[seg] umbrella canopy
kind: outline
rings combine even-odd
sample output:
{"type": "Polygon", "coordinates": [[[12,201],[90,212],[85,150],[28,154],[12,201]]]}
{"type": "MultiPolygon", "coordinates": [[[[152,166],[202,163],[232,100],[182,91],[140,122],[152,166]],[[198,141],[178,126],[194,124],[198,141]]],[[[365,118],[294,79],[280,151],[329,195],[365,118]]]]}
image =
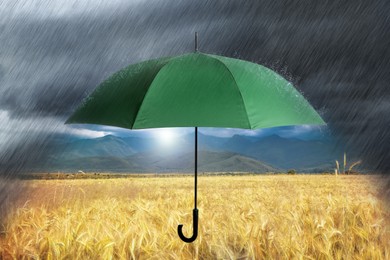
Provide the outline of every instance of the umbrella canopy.
{"type": "Polygon", "coordinates": [[[198,52],[197,47],[197,41],[195,41],[195,52],[175,57],[168,57],[147,61],[129,66],[114,74],[100,85],[83,103],[65,123],[82,123],[108,125],[131,129],[136,129],[170,127],[195,127],[195,179],[193,219],[193,235],[189,238],[184,236],[182,230],[183,225],[178,225],[178,234],[183,241],[190,243],[196,239],[198,232],[197,186],[197,133],[198,127],[222,127],[252,129],[282,126],[308,124],[326,124],[300,93],[287,81],[282,77],[268,68],[251,62],[198,52]]]}
{"type": "Polygon", "coordinates": [[[290,125],[313,124],[324,124],[323,120],[298,91],[291,84],[278,74],[263,66],[246,61],[196,52],[176,57],[169,57],[152,60],[129,66],[121,70],[102,83],[85,101],[67,121],[67,123],[86,123],[108,125],[131,129],[170,127],[222,127],[251,129],[290,125]]]}

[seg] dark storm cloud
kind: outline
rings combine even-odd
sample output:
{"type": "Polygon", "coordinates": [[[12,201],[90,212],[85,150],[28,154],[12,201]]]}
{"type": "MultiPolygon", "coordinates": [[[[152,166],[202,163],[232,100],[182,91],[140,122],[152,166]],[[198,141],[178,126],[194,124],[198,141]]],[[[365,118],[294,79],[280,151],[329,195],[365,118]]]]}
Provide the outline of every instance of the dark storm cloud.
{"type": "Polygon", "coordinates": [[[358,156],[362,156],[376,168],[385,171],[389,171],[389,99],[390,65],[389,4],[384,1],[211,1],[150,1],[94,13],[57,17],[33,16],[16,16],[1,25],[0,68],[0,109],[7,110],[12,118],[30,118],[53,117],[60,121],[67,117],[78,103],[106,77],[125,65],[147,59],[193,51],[193,32],[200,31],[200,50],[258,62],[274,69],[293,82],[322,114],[333,132],[345,139],[350,150],[358,156]]]}

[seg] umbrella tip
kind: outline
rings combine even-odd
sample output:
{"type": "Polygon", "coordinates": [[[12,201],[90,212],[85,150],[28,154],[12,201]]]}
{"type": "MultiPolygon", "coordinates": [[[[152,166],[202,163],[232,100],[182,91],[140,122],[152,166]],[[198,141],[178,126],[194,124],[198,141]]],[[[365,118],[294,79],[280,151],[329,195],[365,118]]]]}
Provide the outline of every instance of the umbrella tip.
{"type": "Polygon", "coordinates": [[[198,32],[195,32],[195,52],[198,52],[198,32]]]}

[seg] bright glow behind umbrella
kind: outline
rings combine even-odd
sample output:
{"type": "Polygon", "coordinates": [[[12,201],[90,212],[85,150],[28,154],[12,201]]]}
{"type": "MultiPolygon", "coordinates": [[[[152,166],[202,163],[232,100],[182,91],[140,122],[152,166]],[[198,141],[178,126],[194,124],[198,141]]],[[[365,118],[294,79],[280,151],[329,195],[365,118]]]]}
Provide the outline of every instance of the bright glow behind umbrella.
{"type": "Polygon", "coordinates": [[[166,146],[170,146],[174,145],[175,141],[176,136],[177,138],[178,133],[174,129],[168,128],[162,128],[155,131],[154,132],[154,137],[156,138],[160,145],[166,146]]]}

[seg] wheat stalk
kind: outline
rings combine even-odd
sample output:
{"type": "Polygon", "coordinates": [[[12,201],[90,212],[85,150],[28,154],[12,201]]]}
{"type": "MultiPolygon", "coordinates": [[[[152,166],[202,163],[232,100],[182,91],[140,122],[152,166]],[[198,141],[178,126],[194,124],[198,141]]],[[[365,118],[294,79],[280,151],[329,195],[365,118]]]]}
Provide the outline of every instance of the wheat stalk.
{"type": "Polygon", "coordinates": [[[357,161],[351,164],[348,170],[349,173],[351,173],[353,168],[354,167],[362,163],[362,161],[360,160],[358,161],[357,161]]]}
{"type": "Polygon", "coordinates": [[[343,174],[347,173],[345,171],[347,163],[346,154],[344,151],[344,155],[343,168],[343,174]]]}
{"type": "MultiPolygon", "coordinates": [[[[390,227],[386,219],[387,213],[384,202],[373,196],[381,182],[376,183],[374,176],[342,176],[336,179],[332,176],[299,175],[261,176],[199,177],[199,209],[201,213],[198,239],[192,244],[183,243],[177,236],[177,223],[183,223],[185,234],[191,234],[192,217],[188,210],[192,208],[192,178],[185,177],[90,180],[32,181],[32,193],[20,198],[21,202],[10,211],[5,223],[4,235],[0,237],[0,258],[9,259],[31,258],[38,259],[242,259],[387,259],[390,254],[390,227]],[[55,200],[50,196],[57,189],[65,191],[63,195],[57,193],[55,200]],[[29,198],[30,203],[24,203],[29,198]]],[[[339,170],[339,164],[337,160],[336,165],[339,170]]]]}

